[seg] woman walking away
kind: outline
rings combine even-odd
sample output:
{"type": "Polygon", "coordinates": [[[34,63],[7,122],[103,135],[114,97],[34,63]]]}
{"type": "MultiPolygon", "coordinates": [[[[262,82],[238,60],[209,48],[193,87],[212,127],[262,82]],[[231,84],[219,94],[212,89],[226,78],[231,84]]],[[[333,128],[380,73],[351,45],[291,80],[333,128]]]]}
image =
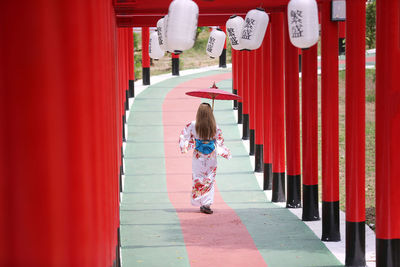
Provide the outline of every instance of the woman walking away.
{"type": "Polygon", "coordinates": [[[224,140],[221,131],[216,124],[212,109],[208,103],[201,103],[197,111],[196,121],[193,121],[186,126],[181,132],[179,145],[182,153],[187,153],[188,149],[194,148],[192,163],[192,186],[191,203],[195,206],[200,206],[200,211],[207,214],[212,214],[213,212],[210,207],[213,204],[215,180],[217,165],[217,154],[227,159],[231,158],[230,150],[224,145],[224,140]]]}

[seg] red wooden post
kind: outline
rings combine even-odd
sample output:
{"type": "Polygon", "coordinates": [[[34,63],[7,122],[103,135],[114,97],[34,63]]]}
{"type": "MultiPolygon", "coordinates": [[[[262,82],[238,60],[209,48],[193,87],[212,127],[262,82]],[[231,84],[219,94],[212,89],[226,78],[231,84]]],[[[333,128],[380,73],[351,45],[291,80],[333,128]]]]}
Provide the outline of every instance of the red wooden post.
{"type": "Polygon", "coordinates": [[[149,35],[150,35],[149,31],[149,27],[142,27],[142,77],[143,85],[150,85],[150,65],[149,46],[149,35]]]}
{"type": "Polygon", "coordinates": [[[303,200],[302,221],[312,221],[319,220],[318,195],[318,71],[318,62],[317,60],[318,48],[317,44],[310,48],[302,50],[302,134],[302,142],[303,190],[303,200]]]}
{"type": "Polygon", "coordinates": [[[321,82],[321,112],[322,140],[322,213],[322,241],[340,241],[339,220],[339,136],[338,132],[339,124],[338,119],[339,115],[338,92],[338,23],[330,21],[331,13],[331,2],[322,2],[321,25],[322,29],[321,32],[322,36],[321,47],[321,63],[322,67],[321,82]]]}
{"type": "MultiPolygon", "coordinates": [[[[225,68],[227,67],[226,62],[226,51],[227,45],[226,45],[227,43],[225,38],[225,40],[224,47],[222,53],[219,58],[219,67],[221,68],[225,68]]],[[[226,35],[226,26],[224,25],[225,26],[220,26],[220,28],[226,35]]]]}
{"type": "Polygon", "coordinates": [[[263,71],[262,67],[263,55],[263,44],[259,49],[255,50],[255,63],[256,67],[255,78],[255,107],[254,111],[255,115],[255,172],[263,172],[263,118],[264,110],[263,112],[264,107],[263,102],[263,71]]]}
{"type": "Polygon", "coordinates": [[[125,71],[126,75],[125,80],[125,110],[129,110],[129,83],[131,76],[130,59],[129,46],[129,33],[130,29],[129,28],[125,28],[124,33],[124,50],[125,58],[124,56],[125,67],[125,71]]]}
{"type": "Polygon", "coordinates": [[[128,49],[129,69],[129,97],[133,97],[135,96],[134,89],[134,83],[135,77],[134,70],[135,72],[134,65],[134,41],[133,32],[132,28],[129,28],[129,32],[128,45],[128,49]]]}
{"type": "Polygon", "coordinates": [[[271,105],[272,109],[272,160],[273,166],[272,170],[273,174],[272,197],[272,202],[285,202],[285,149],[284,124],[285,120],[284,111],[284,55],[283,51],[284,43],[283,29],[284,25],[283,20],[283,13],[271,13],[271,37],[272,41],[271,56],[271,61],[272,101],[271,105]]]}
{"type": "Polygon", "coordinates": [[[98,1],[97,5],[72,0],[56,4],[52,1],[45,1],[41,4],[8,2],[2,6],[1,25],[14,25],[2,28],[2,34],[8,41],[0,43],[0,74],[1,78],[0,97],[0,123],[2,130],[0,134],[0,195],[5,201],[0,201],[0,211],[3,216],[0,223],[0,266],[95,266],[102,265],[111,266],[116,257],[115,242],[110,238],[116,229],[106,228],[115,219],[103,209],[113,200],[102,194],[107,190],[103,185],[116,177],[116,172],[100,172],[100,166],[109,169],[115,168],[115,161],[108,160],[104,143],[113,143],[100,129],[106,128],[115,133],[115,125],[105,124],[106,113],[116,109],[116,102],[106,106],[106,101],[116,94],[115,81],[115,52],[114,25],[111,20],[113,12],[110,1],[98,1]],[[14,10],[22,17],[16,20],[14,10]],[[26,38],[31,41],[26,47],[26,38]],[[25,154],[21,158],[20,150],[25,154]]]}
{"type": "Polygon", "coordinates": [[[243,58],[244,56],[242,51],[237,51],[237,65],[236,63],[237,69],[237,94],[242,97],[238,101],[238,124],[242,124],[243,112],[243,77],[244,73],[243,69],[243,62],[244,62],[243,58]]]}
{"type": "MultiPolygon", "coordinates": [[[[238,74],[237,57],[238,53],[236,50],[232,49],[231,48],[232,62],[232,92],[233,94],[237,94],[238,82],[238,74]]],[[[238,106],[238,101],[236,100],[234,100],[233,105],[233,109],[236,110],[237,110],[238,106]]]]}
{"type": "Polygon", "coordinates": [[[249,155],[254,155],[255,153],[255,97],[256,77],[255,54],[255,50],[251,50],[253,51],[249,51],[249,68],[248,79],[249,111],[249,124],[250,140],[250,144],[249,155]]]}
{"type": "Polygon", "coordinates": [[[243,81],[243,85],[242,104],[243,102],[242,119],[243,126],[242,139],[244,140],[248,140],[249,138],[250,133],[249,126],[249,78],[250,80],[249,73],[249,56],[250,52],[248,51],[242,51],[243,55],[243,68],[242,73],[243,81]]]}
{"type": "Polygon", "coordinates": [[[339,24],[339,55],[345,54],[345,46],[346,28],[346,21],[340,21],[339,24]]]}
{"type": "Polygon", "coordinates": [[[346,55],[346,266],[365,266],[366,263],[365,258],[365,8],[366,10],[365,1],[361,0],[346,1],[347,18],[346,55]]]}
{"type": "Polygon", "coordinates": [[[265,37],[263,41],[262,50],[263,48],[262,57],[262,75],[263,97],[263,102],[264,106],[263,113],[263,154],[264,167],[263,169],[264,173],[263,178],[263,190],[272,190],[272,151],[271,144],[272,146],[271,137],[271,102],[272,104],[271,95],[271,26],[268,26],[265,37]]]}
{"type": "Polygon", "coordinates": [[[400,265],[400,191],[400,149],[400,142],[399,138],[400,134],[400,90],[398,82],[399,78],[400,60],[400,49],[399,45],[400,41],[399,27],[400,19],[399,13],[400,7],[399,1],[391,0],[376,2],[377,28],[376,33],[376,239],[376,246],[377,266],[388,266],[392,267],[400,265]]]}
{"type": "Polygon", "coordinates": [[[285,39],[285,102],[286,124],[286,149],[287,171],[287,196],[286,207],[291,208],[301,208],[301,170],[300,163],[301,165],[300,150],[300,113],[299,100],[300,102],[299,93],[299,63],[298,48],[291,44],[289,36],[287,19],[284,19],[285,39]]]}
{"type": "Polygon", "coordinates": [[[179,54],[171,53],[172,63],[172,75],[175,76],[179,76],[179,54]]]}

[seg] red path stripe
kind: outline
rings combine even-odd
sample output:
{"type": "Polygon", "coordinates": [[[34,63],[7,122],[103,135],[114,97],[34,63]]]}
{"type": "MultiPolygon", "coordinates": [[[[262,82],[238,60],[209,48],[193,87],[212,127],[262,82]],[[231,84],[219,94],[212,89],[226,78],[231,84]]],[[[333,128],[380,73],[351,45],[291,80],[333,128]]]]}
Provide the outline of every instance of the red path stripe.
{"type": "Polygon", "coordinates": [[[209,215],[200,213],[199,208],[191,206],[190,202],[191,182],[191,170],[192,152],[181,156],[178,146],[178,140],[180,132],[187,123],[195,119],[195,113],[202,99],[186,96],[185,91],[210,87],[213,81],[218,81],[231,78],[231,72],[192,80],[181,84],[168,93],[163,105],[163,116],[167,181],[169,199],[176,210],[179,218],[189,259],[191,266],[217,266],[221,267],[228,266],[267,266],[256,247],[252,238],[236,213],[224,202],[216,187],[213,209],[215,214],[209,215]]]}

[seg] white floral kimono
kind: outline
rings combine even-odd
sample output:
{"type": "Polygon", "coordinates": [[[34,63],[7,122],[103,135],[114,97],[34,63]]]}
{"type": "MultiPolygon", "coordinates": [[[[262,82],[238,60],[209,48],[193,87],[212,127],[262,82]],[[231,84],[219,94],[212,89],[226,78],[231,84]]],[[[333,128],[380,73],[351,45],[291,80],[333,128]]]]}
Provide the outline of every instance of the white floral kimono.
{"type": "Polygon", "coordinates": [[[199,139],[195,129],[195,121],[191,121],[181,132],[179,143],[181,151],[183,154],[185,149],[194,149],[192,163],[192,186],[191,203],[195,206],[208,206],[213,204],[215,179],[217,166],[217,154],[227,159],[231,158],[230,150],[224,145],[224,140],[221,131],[217,125],[217,129],[216,134],[214,138],[215,142],[215,147],[214,151],[207,155],[202,153],[195,149],[195,139],[199,139]]]}

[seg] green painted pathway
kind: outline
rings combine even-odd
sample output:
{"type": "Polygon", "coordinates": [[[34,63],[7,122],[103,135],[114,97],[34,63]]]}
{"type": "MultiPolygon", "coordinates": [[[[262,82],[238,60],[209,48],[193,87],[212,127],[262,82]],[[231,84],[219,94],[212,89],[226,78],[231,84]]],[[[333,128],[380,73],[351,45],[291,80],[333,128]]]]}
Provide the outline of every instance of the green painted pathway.
{"type": "MultiPolygon", "coordinates": [[[[174,77],[151,86],[135,98],[128,122],[129,132],[125,155],[125,184],[121,210],[121,228],[122,262],[124,267],[135,266],[191,266],[177,213],[170,201],[168,196],[164,152],[164,130],[162,122],[162,107],[164,99],[168,92],[181,83],[197,78],[205,79],[211,75],[227,72],[225,69],[180,77],[174,77]]],[[[217,101],[215,109],[216,119],[224,134],[226,144],[231,149],[233,158],[228,161],[220,158],[217,173],[217,184],[219,192],[226,204],[235,211],[251,236],[258,250],[268,266],[342,266],[314,233],[300,220],[288,210],[269,202],[264,193],[259,187],[252,169],[249,156],[242,142],[230,101],[217,101]]],[[[217,86],[230,92],[232,82],[230,79],[218,82],[217,86]]],[[[187,209],[197,209],[190,205],[189,195],[191,188],[188,188],[187,209]]],[[[178,141],[178,136],[166,139],[178,141]]],[[[194,112],[198,106],[193,106],[194,112]]]]}

